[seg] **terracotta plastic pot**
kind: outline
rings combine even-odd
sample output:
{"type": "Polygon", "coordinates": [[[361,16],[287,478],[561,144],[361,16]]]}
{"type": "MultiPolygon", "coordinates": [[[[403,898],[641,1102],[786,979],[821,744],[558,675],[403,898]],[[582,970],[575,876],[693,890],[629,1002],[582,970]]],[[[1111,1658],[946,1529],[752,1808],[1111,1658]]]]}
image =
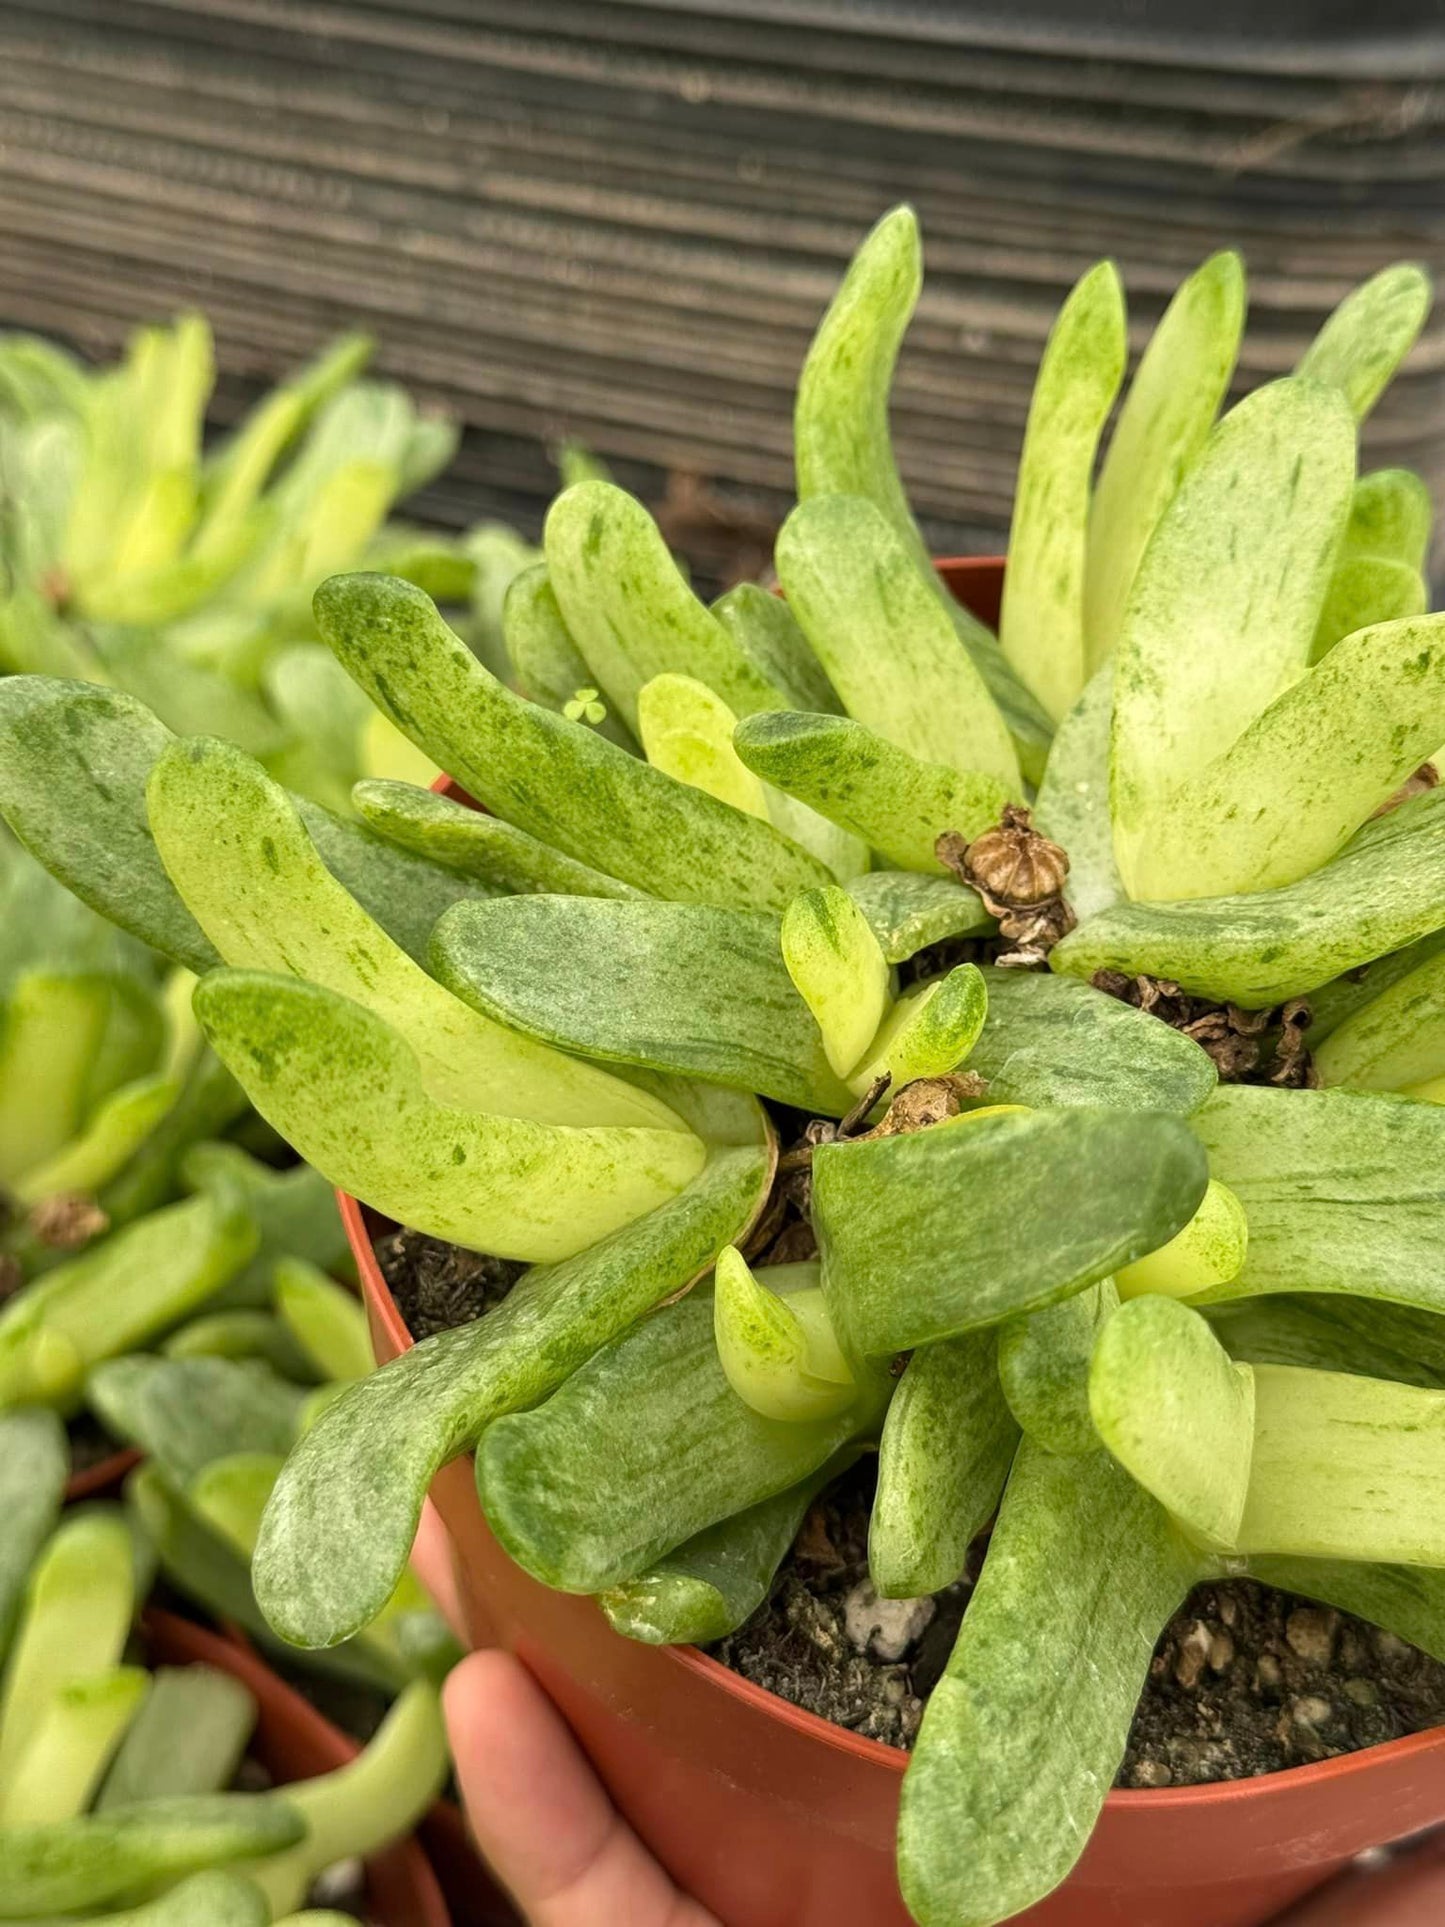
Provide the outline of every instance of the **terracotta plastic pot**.
{"type": "Polygon", "coordinates": [[[1367,1866],[1343,1875],[1281,1917],[1272,1927],[1437,1927],[1445,1917],[1445,1836],[1434,1834],[1424,1843],[1402,1850],[1381,1867],[1367,1866]]]}
{"type": "MultiPolygon", "coordinates": [[[[251,1691],[259,1707],[258,1725],[251,1750],[279,1785],[334,1771],[355,1758],[360,1749],[250,1651],[238,1643],[160,1609],[147,1608],[141,1623],[148,1654],[153,1662],[171,1665],[207,1664],[232,1675],[251,1691]]],[[[452,1918],[429,1862],[414,1838],[405,1839],[367,1861],[368,1914],[382,1927],[452,1927],[452,1918]]]]}
{"type": "MultiPolygon", "coordinates": [[[[590,1600],[551,1591],[528,1577],[500,1549],[484,1525],[469,1458],[442,1469],[431,1492],[452,1537],[459,1586],[474,1643],[505,1645],[525,1661],[564,1712],[620,1809],[683,1888],[711,1908],[727,1927],[909,1927],[894,1875],[894,1836],[905,1753],[847,1732],[768,1694],[695,1649],[658,1649],[619,1638],[590,1600]]],[[[1030,1927],[1256,1927],[1345,1868],[1359,1852],[1445,1821],[1445,1728],[1344,1757],[1244,1782],[1193,1788],[1113,1792],[1077,1869],[1057,1893],[1019,1919],[1030,1927]]],[[[372,1234],[387,1227],[348,1197],[340,1201],[363,1287],[377,1356],[384,1363],[412,1343],[373,1256],[372,1234]]],[[[981,561],[939,563],[948,586],[985,621],[996,620],[1003,565],[981,561]]]]}

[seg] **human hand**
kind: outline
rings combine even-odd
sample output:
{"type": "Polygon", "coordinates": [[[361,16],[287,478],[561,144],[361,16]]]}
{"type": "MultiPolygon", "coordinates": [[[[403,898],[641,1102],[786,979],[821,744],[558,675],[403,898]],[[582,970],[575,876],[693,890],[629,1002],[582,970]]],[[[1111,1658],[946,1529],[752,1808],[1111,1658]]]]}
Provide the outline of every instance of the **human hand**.
{"type": "MultiPolygon", "coordinates": [[[[453,1758],[472,1832],[485,1859],[513,1896],[530,1927],[719,1927],[713,1916],[678,1890],[623,1820],[552,1702],[519,1661],[502,1651],[475,1652],[453,1670],[443,1693],[453,1758]]],[[[413,1561],[441,1610],[462,1637],[445,1531],[429,1502],[425,1509],[413,1561]]]]}
{"type": "Polygon", "coordinates": [[[453,1754],[469,1820],[482,1853],[516,1900],[531,1927],[718,1927],[714,1917],[680,1892],[619,1815],[554,1705],[518,1660],[501,1650],[474,1653],[453,1670],[443,1694],[453,1754]]]}

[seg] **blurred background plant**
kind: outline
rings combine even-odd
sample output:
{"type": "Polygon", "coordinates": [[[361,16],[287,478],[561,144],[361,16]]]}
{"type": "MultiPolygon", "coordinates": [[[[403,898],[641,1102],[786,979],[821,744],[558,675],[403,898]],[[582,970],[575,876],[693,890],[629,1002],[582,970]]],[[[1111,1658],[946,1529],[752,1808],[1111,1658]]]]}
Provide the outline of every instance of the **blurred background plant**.
{"type": "Polygon", "coordinates": [[[503,524],[484,523],[458,536],[423,529],[394,516],[397,505],[444,469],[456,449],[457,428],[441,415],[420,411],[400,386],[363,377],[372,344],[361,334],[344,335],[265,395],[228,435],[207,443],[204,420],[215,377],[212,335],[203,316],[185,313],[170,325],[138,329],[119,363],[94,369],[35,335],[0,336],[0,670],[74,676],[132,692],[175,730],[223,736],[258,756],[293,789],[345,813],[352,783],[365,773],[428,780],[435,772],[358,694],[316,637],[309,604],[317,583],[341,567],[404,574],[451,608],[483,660],[500,663],[499,605],[513,574],[535,558],[529,546],[503,524]]]}

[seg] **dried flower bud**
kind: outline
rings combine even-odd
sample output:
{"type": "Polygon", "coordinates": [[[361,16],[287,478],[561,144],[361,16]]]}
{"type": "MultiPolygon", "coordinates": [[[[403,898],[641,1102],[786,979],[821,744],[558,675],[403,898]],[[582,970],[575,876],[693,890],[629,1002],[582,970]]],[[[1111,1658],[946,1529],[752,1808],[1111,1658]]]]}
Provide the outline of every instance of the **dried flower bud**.
{"type": "Polygon", "coordinates": [[[90,1196],[82,1193],[61,1193],[41,1201],[32,1210],[27,1221],[29,1231],[39,1242],[52,1249],[69,1251],[79,1249],[109,1228],[109,1217],[90,1196]]]}
{"type": "Polygon", "coordinates": [[[1069,870],[1069,860],[1063,848],[1031,828],[1031,812],[1023,806],[1008,805],[999,828],[985,832],[967,846],[965,861],[970,876],[982,893],[1004,904],[1023,907],[1044,903],[1060,895],[1069,870]]]}

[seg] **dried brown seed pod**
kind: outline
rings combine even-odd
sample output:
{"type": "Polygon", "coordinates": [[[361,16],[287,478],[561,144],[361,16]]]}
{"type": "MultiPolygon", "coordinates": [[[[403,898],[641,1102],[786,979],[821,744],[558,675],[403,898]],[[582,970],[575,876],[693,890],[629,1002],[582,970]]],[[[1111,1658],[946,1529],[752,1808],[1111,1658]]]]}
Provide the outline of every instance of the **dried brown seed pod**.
{"type": "Polygon", "coordinates": [[[1031,812],[1023,806],[1006,805],[1000,827],[986,832],[967,845],[965,861],[971,878],[984,894],[1010,906],[1026,907],[1044,903],[1059,896],[1069,871],[1069,860],[1063,848],[1031,827],[1031,812]]]}

